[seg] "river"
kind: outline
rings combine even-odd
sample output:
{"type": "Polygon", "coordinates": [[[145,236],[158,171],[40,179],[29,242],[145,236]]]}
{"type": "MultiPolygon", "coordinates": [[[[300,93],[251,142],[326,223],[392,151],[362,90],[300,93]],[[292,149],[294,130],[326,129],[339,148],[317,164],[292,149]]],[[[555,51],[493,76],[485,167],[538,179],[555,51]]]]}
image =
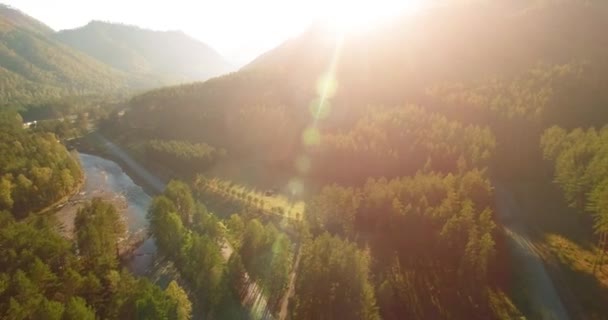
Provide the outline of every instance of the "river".
{"type": "MultiPolygon", "coordinates": [[[[148,207],[152,198],[138,185],[131,178],[116,162],[97,156],[79,152],[79,157],[85,177],[85,182],[77,200],[88,200],[99,196],[103,198],[117,198],[119,203],[124,205],[119,209],[124,216],[128,239],[141,238],[147,234],[148,222],[146,215],[148,207]]],[[[146,275],[152,265],[153,259],[156,252],[156,247],[153,239],[149,238],[137,247],[127,262],[127,266],[135,275],[146,275]]]]}

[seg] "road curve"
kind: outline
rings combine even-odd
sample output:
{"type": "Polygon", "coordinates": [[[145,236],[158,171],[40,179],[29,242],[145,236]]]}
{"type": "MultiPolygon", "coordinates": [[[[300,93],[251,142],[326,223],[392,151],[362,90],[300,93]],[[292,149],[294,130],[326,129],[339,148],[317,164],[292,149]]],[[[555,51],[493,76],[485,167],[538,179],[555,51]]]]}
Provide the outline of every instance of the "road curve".
{"type": "Polygon", "coordinates": [[[554,286],[552,281],[545,268],[542,260],[536,250],[534,245],[528,236],[528,232],[525,226],[517,220],[517,216],[513,213],[521,211],[511,192],[502,185],[497,184],[495,187],[496,204],[498,213],[498,218],[502,225],[509,240],[511,255],[518,258],[522,275],[528,289],[527,298],[535,312],[538,319],[547,320],[569,320],[570,318],[554,286]]]}

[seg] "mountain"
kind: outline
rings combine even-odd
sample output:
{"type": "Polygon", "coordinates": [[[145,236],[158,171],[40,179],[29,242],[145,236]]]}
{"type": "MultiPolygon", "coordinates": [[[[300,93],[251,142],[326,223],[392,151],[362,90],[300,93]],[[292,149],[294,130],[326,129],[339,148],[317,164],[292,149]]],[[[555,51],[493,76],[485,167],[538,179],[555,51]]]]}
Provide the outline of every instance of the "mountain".
{"type": "Polygon", "coordinates": [[[56,32],[45,24],[12,7],[0,4],[0,105],[8,105],[19,106],[73,96],[123,94],[164,85],[203,80],[222,74],[230,70],[230,66],[215,50],[179,31],[158,32],[131,26],[94,21],[81,28],[56,32]]]}
{"type": "MultiPolygon", "coordinates": [[[[237,72],[203,82],[158,89],[133,97],[123,125],[134,138],[177,139],[209,144],[241,156],[255,154],[268,158],[269,163],[291,166],[301,149],[301,133],[312,124],[322,135],[349,132],[370,109],[380,110],[413,104],[462,122],[496,125],[496,133],[501,141],[497,152],[505,162],[501,168],[510,170],[517,165],[530,167],[534,161],[522,162],[521,154],[538,151],[537,141],[529,138],[552,124],[572,128],[591,125],[601,127],[608,120],[604,112],[608,94],[603,88],[608,82],[608,40],[603,34],[608,28],[608,3],[600,1],[531,1],[481,2],[437,7],[417,16],[404,16],[364,33],[348,34],[341,38],[321,24],[271,50],[237,72]],[[525,129],[511,126],[522,121],[525,129]],[[508,124],[498,123],[503,117],[508,124]]],[[[345,146],[354,143],[342,141],[345,146]]]]}
{"type": "Polygon", "coordinates": [[[603,34],[608,28],[608,5],[600,1],[531,1],[487,2],[468,4],[454,4],[447,7],[437,7],[417,16],[404,16],[362,34],[351,34],[337,40],[336,34],[319,25],[271,50],[237,72],[202,83],[158,89],[133,98],[133,114],[140,116],[132,124],[149,127],[151,122],[176,135],[180,134],[191,139],[214,139],[220,136],[202,133],[206,130],[221,132],[232,128],[231,122],[238,110],[258,106],[288,106],[288,116],[302,122],[309,117],[311,104],[318,98],[318,82],[331,70],[334,74],[337,89],[331,99],[331,115],[324,126],[339,127],[341,123],[351,123],[357,116],[355,110],[370,104],[392,106],[408,103],[426,104],[434,99],[427,93],[435,86],[452,83],[469,83],[514,77],[540,65],[555,65],[583,62],[602,64],[608,54],[608,39],[603,34]],[[201,125],[201,113],[210,118],[209,126],[201,125]]]}
{"type": "Polygon", "coordinates": [[[16,105],[30,103],[41,99],[58,98],[63,96],[115,92],[127,88],[127,79],[124,74],[105,65],[88,56],[61,43],[50,37],[54,31],[47,26],[13,8],[0,5],[0,105],[16,105]]]}
{"type": "Polygon", "coordinates": [[[50,34],[54,33],[54,30],[37,20],[20,12],[20,11],[5,5],[0,4],[0,15],[2,18],[1,24],[9,24],[14,26],[18,26],[22,28],[30,31],[37,32],[43,34],[50,34]]]}
{"type": "Polygon", "coordinates": [[[127,73],[158,79],[160,84],[172,84],[184,82],[203,80],[225,73],[231,68],[224,58],[209,46],[191,37],[180,31],[169,31],[165,32],[148,30],[133,26],[96,21],[92,21],[87,25],[77,29],[60,31],[55,35],[56,39],[74,48],[87,54],[112,67],[127,73]]]}
{"type": "MultiPolygon", "coordinates": [[[[168,171],[190,179],[199,172],[195,185],[211,210],[220,211],[230,205],[237,217],[262,217],[269,203],[263,183],[270,181],[292,199],[315,192],[315,184],[324,186],[317,197],[306,198],[303,233],[317,239],[304,245],[289,309],[294,320],[319,317],[337,318],[355,310],[360,313],[345,318],[377,319],[373,309],[384,319],[523,319],[517,308],[526,313],[525,318],[541,318],[544,313],[563,318],[558,296],[546,283],[534,284],[534,279],[549,277],[541,267],[531,274],[524,256],[540,259],[533,251],[519,251],[510,245],[533,242],[551,249],[549,261],[562,259],[564,239],[555,245],[544,241],[542,235],[556,234],[582,247],[598,240],[592,234],[591,222],[573,216],[571,220],[549,188],[546,159],[557,156],[558,182],[579,208],[601,207],[596,214],[606,221],[606,211],[597,199],[606,195],[604,136],[607,130],[597,130],[608,122],[608,37],[608,6],[605,1],[571,0],[454,1],[416,16],[405,16],[361,34],[340,35],[319,25],[271,50],[237,72],[205,82],[158,89],[134,97],[128,112],[105,123],[105,130],[151,165],[159,165],[161,156],[152,157],[153,145],[166,144],[162,158],[168,171]],[[184,172],[183,150],[204,143],[227,151],[222,160],[184,172]],[[341,244],[319,244],[329,234],[353,242],[368,258],[345,259],[330,250],[341,244]],[[507,231],[515,224],[542,236],[529,241],[525,231],[514,235],[499,230],[504,222],[507,231]],[[371,275],[369,295],[351,289],[366,286],[366,276],[350,278],[355,269],[371,275]],[[580,238],[575,224],[565,223],[576,218],[588,235],[580,238]],[[590,204],[584,201],[594,183],[600,183],[590,204]],[[552,126],[571,128],[593,126],[597,129],[566,131],[552,126]],[[352,261],[371,261],[371,267],[354,267],[352,261]],[[251,205],[252,197],[261,201],[261,206],[251,205]],[[516,289],[519,280],[530,284],[516,289]],[[572,227],[578,235],[563,232],[572,227]],[[347,272],[332,268],[342,264],[347,272]]],[[[570,263],[555,265],[573,277],[555,283],[560,292],[570,292],[563,304],[583,312],[571,318],[602,318],[606,293],[600,292],[587,299],[590,288],[601,287],[601,276],[591,276],[600,262],[573,270],[570,263]]],[[[272,204],[268,217],[283,226],[290,215],[272,204]]],[[[243,246],[244,270],[256,270],[248,256],[260,256],[243,246]]],[[[570,262],[583,260],[583,254],[573,254],[570,262]]]]}
{"type": "MultiPolygon", "coordinates": [[[[357,87],[338,91],[350,95],[377,88],[397,87],[395,94],[405,98],[405,91],[412,92],[440,82],[457,81],[471,81],[519,73],[539,63],[555,64],[568,63],[574,60],[600,60],[608,54],[608,39],[602,35],[608,26],[608,3],[600,1],[529,1],[472,3],[466,2],[435,8],[416,16],[403,16],[362,34],[348,34],[339,41],[321,25],[316,26],[301,36],[290,40],[261,56],[242,69],[247,70],[261,70],[285,73],[289,77],[296,71],[296,78],[318,76],[328,70],[335,50],[339,51],[335,68],[338,80],[357,87]]],[[[387,91],[377,95],[387,98],[387,91]]]]}

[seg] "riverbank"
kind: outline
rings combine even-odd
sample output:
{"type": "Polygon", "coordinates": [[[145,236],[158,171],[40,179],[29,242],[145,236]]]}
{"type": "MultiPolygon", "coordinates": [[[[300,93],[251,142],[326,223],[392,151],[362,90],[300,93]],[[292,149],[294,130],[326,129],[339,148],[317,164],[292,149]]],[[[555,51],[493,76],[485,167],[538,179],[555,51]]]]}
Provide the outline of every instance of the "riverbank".
{"type": "Polygon", "coordinates": [[[124,169],[116,162],[106,158],[86,153],[79,152],[78,156],[84,175],[84,182],[83,187],[55,212],[53,216],[59,233],[66,238],[71,240],[75,240],[74,220],[79,209],[95,197],[110,203],[118,210],[127,232],[118,244],[118,253],[121,259],[121,263],[135,274],[139,276],[145,276],[153,264],[152,260],[156,252],[156,247],[153,240],[149,237],[148,228],[147,210],[152,199],[148,193],[130,177],[124,169]]]}
{"type": "Polygon", "coordinates": [[[55,217],[57,221],[58,231],[65,239],[73,240],[75,231],[74,222],[77,212],[81,208],[93,198],[101,198],[103,201],[111,203],[119,212],[122,216],[124,212],[127,208],[126,199],[119,195],[101,191],[92,195],[85,194],[82,190],[82,184],[80,189],[68,199],[65,202],[55,213],[55,217]]]}
{"type": "Polygon", "coordinates": [[[169,179],[158,175],[153,176],[146,172],[141,172],[147,170],[137,170],[133,163],[130,163],[123,157],[118,156],[117,152],[113,152],[109,150],[111,142],[95,131],[81,137],[67,141],[68,147],[79,151],[85,153],[98,156],[115,162],[120,165],[124,171],[135,183],[143,188],[146,193],[152,196],[159,194],[164,190],[164,187],[169,179]]]}
{"type": "MultiPolygon", "coordinates": [[[[68,194],[62,197],[56,201],[49,205],[41,209],[34,213],[36,215],[46,214],[52,211],[60,208],[67,203],[70,199],[78,194],[82,189],[84,184],[85,176],[84,171],[77,182],[77,183],[68,194]]],[[[78,157],[72,152],[69,154],[76,159],[80,164],[78,157]]]]}

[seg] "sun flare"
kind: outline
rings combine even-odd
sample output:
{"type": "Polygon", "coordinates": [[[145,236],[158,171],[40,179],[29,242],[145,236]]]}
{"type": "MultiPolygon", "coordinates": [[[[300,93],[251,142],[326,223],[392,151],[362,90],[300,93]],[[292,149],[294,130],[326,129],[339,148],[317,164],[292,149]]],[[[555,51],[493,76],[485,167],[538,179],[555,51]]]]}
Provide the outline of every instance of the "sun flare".
{"type": "Polygon", "coordinates": [[[392,17],[402,14],[412,13],[420,10],[427,1],[421,0],[357,0],[353,1],[345,0],[334,0],[332,1],[321,1],[319,4],[319,17],[331,27],[343,32],[366,29],[374,26],[392,17]]]}

